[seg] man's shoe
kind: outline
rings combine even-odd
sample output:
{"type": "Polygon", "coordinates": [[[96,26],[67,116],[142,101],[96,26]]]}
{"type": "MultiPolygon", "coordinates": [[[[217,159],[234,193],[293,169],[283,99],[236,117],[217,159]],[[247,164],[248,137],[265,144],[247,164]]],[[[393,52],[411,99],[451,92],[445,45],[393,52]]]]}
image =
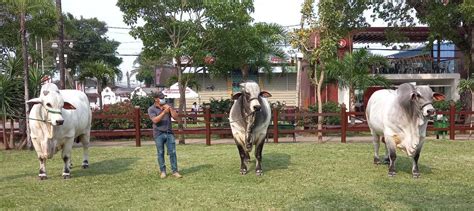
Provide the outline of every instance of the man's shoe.
{"type": "Polygon", "coordinates": [[[178,172],[174,172],[172,175],[177,178],[182,178],[183,176],[179,173],[178,172]]]}
{"type": "Polygon", "coordinates": [[[166,172],[161,172],[160,177],[162,179],[166,178],[167,174],[166,176],[166,172]]]}

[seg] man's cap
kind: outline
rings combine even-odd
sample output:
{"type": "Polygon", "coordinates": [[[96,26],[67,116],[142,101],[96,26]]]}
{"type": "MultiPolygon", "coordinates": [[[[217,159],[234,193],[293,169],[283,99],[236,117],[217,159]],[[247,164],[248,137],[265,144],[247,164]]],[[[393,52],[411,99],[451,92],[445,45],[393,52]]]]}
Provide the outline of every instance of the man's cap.
{"type": "Polygon", "coordinates": [[[161,92],[163,91],[157,91],[159,92],[154,92],[153,94],[153,98],[158,98],[162,99],[166,97],[166,95],[161,92]]]}

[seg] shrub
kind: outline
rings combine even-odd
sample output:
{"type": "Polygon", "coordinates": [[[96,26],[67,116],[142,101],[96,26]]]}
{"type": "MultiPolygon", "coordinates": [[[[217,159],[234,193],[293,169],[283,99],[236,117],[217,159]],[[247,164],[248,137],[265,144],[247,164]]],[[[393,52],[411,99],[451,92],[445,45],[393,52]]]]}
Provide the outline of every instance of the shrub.
{"type": "MultiPolygon", "coordinates": [[[[325,102],[327,103],[323,103],[323,107],[322,109],[323,113],[335,113],[333,112],[339,113],[341,110],[341,108],[339,104],[335,102],[325,102]]],[[[324,120],[323,124],[330,125],[339,125],[340,123],[340,116],[326,116],[324,119],[324,120]]],[[[317,113],[318,111],[318,105],[316,104],[308,107],[309,112],[312,112],[317,113]]],[[[317,117],[314,117],[310,120],[312,124],[317,124],[317,117]]]]}
{"type": "MultiPolygon", "coordinates": [[[[233,104],[233,100],[231,99],[223,99],[217,100],[213,98],[211,98],[209,103],[205,103],[202,105],[207,106],[209,106],[211,114],[228,114],[233,104]]],[[[218,117],[215,117],[211,118],[211,122],[213,122],[213,126],[215,127],[219,127],[228,126],[229,124],[228,118],[218,117]]]]}
{"type": "MultiPolygon", "coordinates": [[[[93,130],[104,129],[108,130],[119,129],[127,129],[134,128],[134,124],[133,121],[127,118],[117,118],[115,119],[93,119],[92,124],[92,128],[93,130]]],[[[133,113],[133,106],[129,103],[119,103],[115,104],[109,105],[104,105],[104,108],[102,110],[98,110],[93,112],[94,114],[115,115],[126,115],[132,113],[133,113]]]]}
{"type": "MultiPolygon", "coordinates": [[[[451,101],[435,101],[434,103],[433,101],[433,106],[436,110],[441,111],[449,111],[451,101]]],[[[461,111],[463,107],[463,105],[461,101],[456,101],[455,104],[456,111],[461,111]]]]}
{"type": "Polygon", "coordinates": [[[151,96],[144,96],[142,97],[135,97],[131,100],[131,104],[134,106],[139,106],[141,111],[141,127],[144,128],[152,128],[152,122],[149,117],[147,111],[150,106],[154,104],[154,98],[151,96]]]}

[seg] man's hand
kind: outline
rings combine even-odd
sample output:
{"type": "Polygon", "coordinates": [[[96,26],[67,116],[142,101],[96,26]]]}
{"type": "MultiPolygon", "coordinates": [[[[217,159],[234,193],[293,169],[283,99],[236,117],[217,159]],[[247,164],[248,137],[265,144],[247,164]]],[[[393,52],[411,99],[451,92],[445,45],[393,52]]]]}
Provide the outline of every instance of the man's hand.
{"type": "Polygon", "coordinates": [[[171,111],[171,107],[167,104],[163,105],[163,110],[165,113],[169,113],[171,111]]]}

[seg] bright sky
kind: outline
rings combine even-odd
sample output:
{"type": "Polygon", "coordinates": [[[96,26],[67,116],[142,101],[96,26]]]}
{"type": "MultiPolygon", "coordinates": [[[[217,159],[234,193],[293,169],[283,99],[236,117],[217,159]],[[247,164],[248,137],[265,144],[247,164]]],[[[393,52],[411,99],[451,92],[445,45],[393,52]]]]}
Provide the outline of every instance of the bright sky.
{"type": "MultiPolygon", "coordinates": [[[[91,18],[96,17],[101,21],[106,22],[108,27],[129,27],[123,22],[122,13],[116,5],[117,0],[62,0],[62,8],[63,12],[68,12],[72,14],[78,19],[81,15],[85,18],[91,18]]],[[[255,13],[252,15],[256,22],[262,22],[277,23],[284,26],[296,25],[299,24],[300,18],[300,7],[304,0],[254,0],[255,13]]],[[[108,37],[121,43],[118,49],[119,54],[130,54],[135,55],[140,53],[142,46],[141,41],[135,39],[128,34],[128,30],[109,28],[109,32],[107,33],[108,37]]],[[[132,69],[135,56],[123,56],[123,62],[120,66],[120,68],[124,74],[132,69]]]]}

